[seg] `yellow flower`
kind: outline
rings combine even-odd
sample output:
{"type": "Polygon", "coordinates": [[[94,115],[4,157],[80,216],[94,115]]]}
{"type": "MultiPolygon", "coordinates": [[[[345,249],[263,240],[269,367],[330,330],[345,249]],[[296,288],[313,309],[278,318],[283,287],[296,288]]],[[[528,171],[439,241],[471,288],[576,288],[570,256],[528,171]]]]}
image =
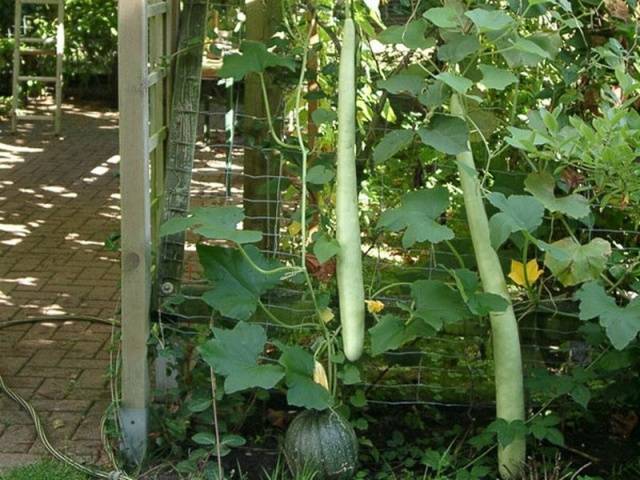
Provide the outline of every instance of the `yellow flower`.
{"type": "Polygon", "coordinates": [[[321,363],[315,360],[314,374],[313,375],[314,382],[322,386],[327,390],[329,390],[328,380],[325,369],[321,363]]]}
{"type": "Polygon", "coordinates": [[[325,323],[329,323],[330,322],[335,318],[335,316],[331,308],[328,307],[319,312],[319,316],[321,320],[325,323]]]}
{"type": "Polygon", "coordinates": [[[376,300],[365,300],[366,306],[367,304],[367,309],[370,313],[375,314],[379,313],[383,310],[385,306],[383,302],[376,300]]]}
{"type": "Polygon", "coordinates": [[[539,279],[543,272],[539,267],[535,258],[526,263],[526,278],[525,275],[525,269],[522,263],[514,260],[511,261],[511,270],[508,276],[515,284],[522,286],[531,286],[539,279]]]}

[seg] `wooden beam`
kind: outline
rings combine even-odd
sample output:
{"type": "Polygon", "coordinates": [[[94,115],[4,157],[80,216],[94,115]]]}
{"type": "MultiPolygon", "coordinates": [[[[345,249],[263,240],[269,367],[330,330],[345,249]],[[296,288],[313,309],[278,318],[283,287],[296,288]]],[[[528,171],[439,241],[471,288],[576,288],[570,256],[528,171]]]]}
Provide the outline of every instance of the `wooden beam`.
{"type": "Polygon", "coordinates": [[[149,98],[147,86],[148,34],[146,0],[119,1],[118,19],[119,55],[120,166],[121,192],[121,278],[122,356],[122,393],[121,424],[125,454],[132,463],[141,464],[147,447],[148,425],[149,379],[147,356],[147,342],[149,334],[151,271],[150,188],[148,143],[149,133],[149,98]]]}

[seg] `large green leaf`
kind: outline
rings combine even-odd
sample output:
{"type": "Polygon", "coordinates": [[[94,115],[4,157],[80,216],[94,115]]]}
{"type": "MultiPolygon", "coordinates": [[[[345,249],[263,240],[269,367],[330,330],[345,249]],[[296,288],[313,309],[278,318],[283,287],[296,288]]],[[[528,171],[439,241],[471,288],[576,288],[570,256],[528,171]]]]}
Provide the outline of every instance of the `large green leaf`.
{"type": "MultiPolygon", "coordinates": [[[[203,300],[223,315],[227,317],[239,320],[246,320],[254,314],[259,302],[260,296],[279,283],[280,274],[267,274],[259,272],[242,254],[239,250],[215,246],[198,245],[197,250],[200,262],[204,269],[205,276],[213,283],[213,288],[203,294],[203,300]]],[[[278,262],[265,259],[254,245],[245,247],[246,254],[262,269],[268,270],[281,266],[278,262]]]]}
{"type": "Polygon", "coordinates": [[[417,131],[423,143],[431,146],[437,150],[446,154],[455,155],[468,150],[469,131],[466,122],[460,118],[441,114],[435,114],[427,128],[422,128],[417,131]]]}
{"type": "Polygon", "coordinates": [[[231,241],[240,244],[257,242],[261,240],[262,236],[261,232],[253,231],[238,230],[237,226],[245,217],[244,212],[240,207],[226,206],[222,207],[206,207],[194,209],[187,217],[175,217],[170,219],[161,226],[160,233],[162,236],[175,234],[186,230],[191,229],[196,233],[211,239],[231,241]]]}
{"type": "Polygon", "coordinates": [[[640,331],[640,298],[636,298],[625,307],[621,307],[616,304],[615,299],[607,294],[602,286],[596,282],[590,282],[583,285],[576,294],[576,298],[580,301],[580,317],[583,321],[599,317],[599,322],[604,328],[613,346],[618,350],[622,350],[635,339],[640,331]]]}
{"type": "Polygon", "coordinates": [[[411,294],[416,303],[416,310],[415,315],[426,322],[436,330],[440,330],[444,325],[457,322],[472,316],[472,315],[459,292],[450,288],[443,282],[432,280],[420,280],[413,283],[411,287],[411,294]]]}
{"type": "Polygon", "coordinates": [[[221,78],[226,78],[230,77],[236,80],[241,80],[249,73],[255,73],[262,72],[268,68],[279,66],[285,67],[291,70],[295,70],[295,64],[292,59],[276,55],[268,51],[266,45],[260,42],[252,41],[243,41],[240,50],[241,54],[233,54],[225,56],[223,64],[218,73],[221,78]]]}
{"type": "Polygon", "coordinates": [[[388,314],[383,316],[375,326],[369,329],[369,333],[371,337],[371,354],[375,356],[390,350],[394,350],[419,337],[429,337],[435,335],[436,330],[420,318],[413,319],[407,326],[404,320],[397,316],[392,314],[388,314]]]}
{"type": "Polygon", "coordinates": [[[611,254],[611,246],[608,241],[600,238],[595,238],[587,244],[582,245],[572,238],[568,237],[552,243],[553,249],[546,252],[544,263],[564,286],[571,286],[587,281],[597,279],[606,267],[608,258],[611,254]],[[561,254],[556,254],[556,250],[561,254]]]}
{"type": "Polygon", "coordinates": [[[434,243],[452,239],[454,235],[453,231],[446,226],[440,224],[437,220],[449,206],[449,193],[444,187],[437,187],[432,189],[425,189],[408,193],[403,196],[400,207],[383,212],[378,225],[392,231],[398,231],[406,229],[402,240],[403,248],[409,248],[417,242],[427,241],[434,243]]]}
{"type": "Polygon", "coordinates": [[[264,328],[258,325],[240,322],[231,330],[213,328],[214,338],[199,346],[198,350],[203,359],[213,368],[215,372],[226,377],[224,385],[225,393],[232,393],[246,389],[258,387],[267,389],[272,388],[284,377],[284,370],[278,365],[264,365],[258,364],[258,358],[263,352],[267,338],[264,328]]]}
{"type": "Polygon", "coordinates": [[[562,197],[556,197],[554,192],[555,186],[555,182],[553,176],[545,171],[541,173],[533,173],[528,176],[525,181],[526,189],[539,200],[550,212],[559,212],[576,219],[583,218],[589,215],[590,211],[588,200],[581,195],[575,193],[562,197]]]}
{"type": "Polygon", "coordinates": [[[384,89],[393,94],[409,93],[415,96],[419,94],[424,86],[424,78],[420,76],[407,73],[400,73],[378,82],[378,86],[383,89],[384,89]]]}
{"type": "Polygon", "coordinates": [[[449,72],[445,72],[438,74],[435,78],[439,80],[447,85],[457,92],[463,95],[470,89],[473,84],[471,80],[456,74],[449,72]]]}
{"type": "Polygon", "coordinates": [[[474,24],[480,32],[493,31],[498,31],[503,30],[510,26],[514,23],[514,19],[505,12],[497,10],[487,10],[480,8],[466,11],[465,14],[474,24]]]}
{"type": "Polygon", "coordinates": [[[284,367],[286,374],[286,381],[288,389],[287,394],[287,401],[289,405],[302,407],[310,409],[323,410],[331,406],[332,398],[329,392],[322,386],[314,382],[313,378],[315,363],[313,356],[298,346],[288,346],[279,343],[278,346],[283,352],[278,362],[284,367]]]}
{"type": "Polygon", "coordinates": [[[399,130],[393,130],[387,133],[373,150],[373,159],[376,164],[382,163],[391,158],[401,151],[405,149],[412,144],[415,134],[412,130],[401,129],[399,130]]]}
{"type": "Polygon", "coordinates": [[[481,84],[490,89],[503,90],[508,86],[518,81],[517,78],[512,72],[489,65],[483,65],[478,66],[483,75],[481,82],[481,84]]]}
{"type": "Polygon", "coordinates": [[[340,251],[340,247],[337,241],[324,234],[317,234],[314,239],[313,252],[317,259],[320,263],[324,263],[333,257],[337,255],[340,251]]]}
{"type": "Polygon", "coordinates": [[[412,21],[405,25],[398,25],[390,26],[379,34],[377,40],[384,44],[403,44],[410,49],[424,49],[433,47],[436,41],[432,38],[425,38],[425,33],[427,26],[425,20],[419,19],[412,21]]]}
{"type": "Polygon", "coordinates": [[[513,195],[507,198],[503,193],[493,192],[487,197],[491,204],[498,208],[500,212],[494,215],[490,220],[490,228],[491,242],[494,248],[498,249],[511,234],[520,231],[533,231],[542,224],[544,212],[544,207],[536,198],[531,196],[513,195]]]}
{"type": "Polygon", "coordinates": [[[456,63],[461,61],[481,48],[477,35],[467,35],[457,32],[449,35],[443,36],[445,43],[438,48],[437,53],[438,59],[444,62],[456,63]]]}
{"type": "Polygon", "coordinates": [[[458,12],[452,7],[446,6],[444,7],[436,7],[428,9],[424,12],[423,17],[425,18],[435,25],[440,28],[451,29],[460,28],[460,20],[458,12]]]}

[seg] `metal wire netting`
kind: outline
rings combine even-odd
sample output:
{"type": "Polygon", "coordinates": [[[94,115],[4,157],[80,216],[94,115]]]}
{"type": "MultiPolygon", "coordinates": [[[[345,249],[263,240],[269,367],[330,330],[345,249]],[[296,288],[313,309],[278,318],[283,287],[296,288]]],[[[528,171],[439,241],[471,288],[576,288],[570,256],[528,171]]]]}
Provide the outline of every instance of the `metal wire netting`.
{"type": "MultiPolygon", "coordinates": [[[[425,405],[473,408],[493,408],[494,390],[490,332],[487,320],[474,319],[446,328],[436,336],[415,341],[397,351],[391,351],[363,362],[362,381],[352,387],[364,390],[369,404],[400,405],[425,405]]],[[[263,253],[285,262],[299,262],[300,248],[297,232],[290,229],[299,206],[299,189],[276,188],[272,195],[246,196],[244,190],[246,180],[292,185],[299,181],[296,175],[283,172],[280,163],[281,159],[273,148],[252,145],[236,133],[236,124],[247,117],[237,112],[237,101],[231,109],[217,107],[202,112],[203,123],[206,127],[196,153],[191,194],[191,207],[222,205],[248,206],[253,203],[275,205],[275,214],[247,216],[247,220],[266,220],[276,227],[271,231],[262,233],[275,239],[263,253]],[[244,153],[251,149],[260,149],[264,154],[265,162],[277,162],[266,166],[265,171],[276,171],[280,174],[251,175],[244,172],[244,153]]],[[[564,317],[561,322],[554,314],[522,315],[520,330],[522,341],[525,376],[539,368],[558,370],[566,363],[583,364],[590,359],[578,331],[579,321],[564,317]]],[[[378,277],[382,268],[397,268],[404,275],[413,275],[422,278],[442,278],[446,273],[445,265],[452,265],[454,261],[452,252],[440,248],[414,249],[405,252],[406,256],[427,258],[424,264],[397,264],[397,260],[388,260],[389,252],[379,245],[371,244],[365,264],[366,282],[378,277]]],[[[315,312],[301,287],[287,283],[267,294],[264,303],[277,317],[298,320],[313,316],[315,312]]],[[[616,242],[617,250],[632,253],[639,247],[622,247],[631,244],[629,237],[640,233],[634,230],[613,230],[588,228],[582,228],[589,237],[601,236],[616,242]]],[[[185,283],[202,280],[195,252],[196,238],[188,237],[185,276],[185,283]]],[[[267,317],[257,314],[253,321],[263,324],[275,338],[284,330],[267,317]]],[[[391,312],[396,304],[408,298],[402,295],[379,296],[391,312]]],[[[210,316],[182,314],[184,321],[208,321],[210,316]]],[[[449,224],[458,222],[458,232],[465,232],[463,218],[448,219],[449,224]]],[[[511,171],[491,171],[506,175],[522,175],[511,171]]],[[[458,235],[457,241],[468,242],[464,235],[458,235]]]]}

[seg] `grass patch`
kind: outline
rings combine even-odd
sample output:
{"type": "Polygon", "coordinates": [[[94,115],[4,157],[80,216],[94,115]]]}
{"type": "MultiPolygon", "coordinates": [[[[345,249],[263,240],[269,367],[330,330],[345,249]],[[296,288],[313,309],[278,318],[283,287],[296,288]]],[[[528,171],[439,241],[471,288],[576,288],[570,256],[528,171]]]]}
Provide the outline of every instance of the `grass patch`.
{"type": "Polygon", "coordinates": [[[0,475],[0,480],[88,480],[87,476],[64,464],[51,460],[44,460],[37,463],[13,469],[6,473],[0,475]]]}

